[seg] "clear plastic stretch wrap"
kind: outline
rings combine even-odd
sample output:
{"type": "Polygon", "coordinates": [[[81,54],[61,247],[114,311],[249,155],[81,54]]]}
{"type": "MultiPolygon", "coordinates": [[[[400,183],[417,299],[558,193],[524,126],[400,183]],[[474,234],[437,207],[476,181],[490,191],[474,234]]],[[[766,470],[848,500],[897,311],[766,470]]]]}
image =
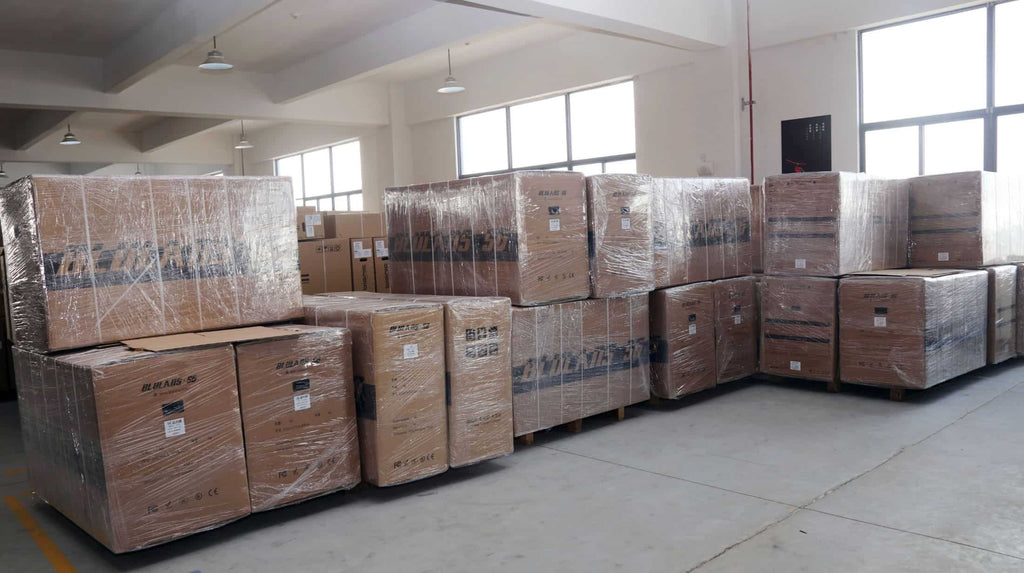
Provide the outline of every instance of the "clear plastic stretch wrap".
{"type": "Polygon", "coordinates": [[[365,481],[380,486],[396,485],[442,473],[448,468],[447,432],[445,398],[445,356],[443,307],[437,304],[358,299],[343,297],[306,296],[304,303],[307,324],[349,328],[353,341],[352,353],[362,470],[365,481]]]}
{"type": "Polygon", "coordinates": [[[987,364],[996,364],[1017,356],[1017,311],[1018,265],[1002,265],[987,268],[989,282],[988,299],[988,339],[987,364]]]}
{"type": "Polygon", "coordinates": [[[837,279],[805,277],[765,276],[761,280],[761,298],[760,369],[762,373],[830,382],[837,380],[837,279]]]}
{"type": "Polygon", "coordinates": [[[752,276],[747,276],[713,282],[716,308],[715,345],[717,383],[720,384],[742,379],[758,372],[758,342],[759,322],[757,288],[757,279],[752,276]]]}
{"type": "Polygon", "coordinates": [[[17,181],[0,191],[0,220],[6,253],[14,343],[24,348],[42,352],[101,344],[131,338],[287,320],[302,316],[295,224],[295,207],[289,178],[270,177],[114,177],[32,176],[17,181]]]}
{"type": "Polygon", "coordinates": [[[597,299],[528,308],[517,307],[512,309],[512,365],[514,433],[519,436],[647,400],[650,394],[648,294],[640,294],[617,298],[597,299]]]}
{"type": "Polygon", "coordinates": [[[463,297],[436,295],[412,295],[353,292],[349,293],[330,293],[324,296],[418,303],[436,303],[444,305],[445,363],[446,400],[447,404],[449,467],[461,467],[513,453],[512,385],[510,368],[511,344],[511,308],[509,299],[502,297],[463,297]]]}
{"type": "Polygon", "coordinates": [[[19,409],[30,478],[37,495],[115,553],[133,551],[213,528],[249,514],[250,506],[233,348],[228,344],[212,347],[164,352],[133,351],[121,346],[48,356],[16,348],[14,352],[19,388],[19,409]]]}
{"type": "Polygon", "coordinates": [[[506,296],[513,304],[529,306],[585,298],[589,292],[585,180],[580,173],[523,171],[514,173],[432,184],[386,189],[385,198],[390,254],[391,291],[397,293],[473,296],[506,296]]]}
{"type": "Polygon", "coordinates": [[[751,209],[751,239],[752,261],[752,269],[754,273],[762,273],[764,270],[764,242],[765,208],[763,187],[760,185],[752,185],[750,188],[752,204],[751,209]]]}
{"type": "Polygon", "coordinates": [[[251,504],[255,513],[356,486],[361,480],[358,436],[352,368],[352,338],[348,329],[295,325],[280,328],[287,331],[278,337],[239,343],[236,347],[238,378],[251,504]]]}
{"type": "Polygon", "coordinates": [[[988,277],[986,271],[968,271],[925,269],[905,269],[861,274],[841,279],[839,288],[840,342],[840,379],[845,382],[896,388],[927,388],[986,365],[986,354],[988,277]]]}
{"type": "Polygon", "coordinates": [[[984,266],[1024,261],[1024,177],[976,171],[921,177],[910,179],[910,267],[974,268],[984,266]]]}
{"type": "Polygon", "coordinates": [[[676,399],[696,392],[714,387],[717,380],[715,342],[715,288],[712,282],[703,282],[654,291],[650,294],[651,362],[652,394],[659,398],[676,399]]]}
{"type": "Polygon", "coordinates": [[[749,182],[743,179],[700,178],[696,179],[655,179],[652,189],[651,212],[655,283],[656,288],[662,288],[723,278],[749,275],[752,271],[751,224],[751,200],[749,182]]]}
{"type": "Polygon", "coordinates": [[[587,186],[591,295],[597,298],[605,298],[654,291],[653,256],[650,227],[650,202],[653,179],[645,175],[599,175],[586,178],[587,186]]]}
{"type": "Polygon", "coordinates": [[[1015,310],[1016,351],[1018,356],[1024,355],[1024,320],[1020,315],[1020,309],[1024,308],[1024,264],[1018,264],[1017,266],[1016,300],[1015,301],[1016,305],[1015,310]]]}
{"type": "Polygon", "coordinates": [[[800,173],[770,176],[765,181],[764,267],[766,273],[830,277],[836,277],[854,272],[905,267],[907,259],[908,221],[908,183],[904,180],[888,180],[855,173],[825,172],[821,173],[800,173]]]}

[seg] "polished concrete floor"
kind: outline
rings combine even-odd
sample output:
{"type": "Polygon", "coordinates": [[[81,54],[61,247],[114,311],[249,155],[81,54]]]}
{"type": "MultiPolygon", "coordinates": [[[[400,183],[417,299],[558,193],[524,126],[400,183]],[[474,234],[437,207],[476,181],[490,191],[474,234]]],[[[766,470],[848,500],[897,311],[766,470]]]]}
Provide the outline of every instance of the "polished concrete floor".
{"type": "Polygon", "coordinates": [[[22,457],[14,403],[0,404],[0,494],[9,503],[0,506],[0,571],[53,571],[52,558],[60,571],[286,572],[299,571],[566,571],[965,572],[1024,571],[1024,364],[1023,360],[986,369],[894,403],[879,389],[852,388],[834,396],[815,383],[736,383],[673,405],[630,407],[626,420],[588,419],[581,434],[550,431],[512,456],[403,487],[340,494],[254,517],[164,546],[122,556],[111,555],[50,508],[32,499],[22,457]],[[9,505],[16,498],[40,528],[33,537],[9,505]]]}

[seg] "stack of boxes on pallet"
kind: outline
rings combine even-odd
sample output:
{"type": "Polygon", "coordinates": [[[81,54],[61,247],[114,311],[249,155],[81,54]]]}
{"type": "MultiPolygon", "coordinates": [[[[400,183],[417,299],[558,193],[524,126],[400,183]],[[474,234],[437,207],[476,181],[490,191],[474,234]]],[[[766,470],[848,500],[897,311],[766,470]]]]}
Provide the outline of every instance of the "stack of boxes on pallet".
{"type": "Polygon", "coordinates": [[[383,215],[379,213],[347,212],[316,212],[315,207],[296,207],[296,228],[299,239],[299,262],[303,294],[351,291],[390,292],[389,256],[383,215]]]}

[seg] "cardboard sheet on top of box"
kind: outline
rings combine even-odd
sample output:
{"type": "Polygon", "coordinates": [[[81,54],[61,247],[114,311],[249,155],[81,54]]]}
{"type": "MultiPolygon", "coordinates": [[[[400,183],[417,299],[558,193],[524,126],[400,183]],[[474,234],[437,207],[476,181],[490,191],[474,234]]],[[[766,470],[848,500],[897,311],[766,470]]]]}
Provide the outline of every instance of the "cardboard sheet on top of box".
{"type": "Polygon", "coordinates": [[[516,305],[534,305],[584,298],[589,295],[589,271],[584,177],[580,173],[523,171],[509,174],[468,179],[444,183],[387,189],[385,193],[392,291],[401,293],[476,296],[507,296],[516,305]]]}
{"type": "Polygon", "coordinates": [[[751,199],[751,239],[752,261],[752,270],[755,274],[764,272],[764,243],[763,238],[764,234],[765,214],[764,193],[762,185],[750,185],[751,199]]]}
{"type": "Polygon", "coordinates": [[[991,265],[1024,262],[1024,177],[975,171],[969,172],[918,177],[909,180],[910,199],[910,267],[974,268],[991,265]]]}
{"type": "Polygon", "coordinates": [[[651,206],[653,261],[656,287],[661,288],[750,274],[752,270],[751,219],[751,201],[748,181],[741,179],[698,178],[694,179],[654,179],[651,206]]]}
{"type": "Polygon", "coordinates": [[[445,400],[443,307],[438,304],[356,299],[341,297],[306,296],[304,302],[307,324],[349,328],[353,338],[353,369],[356,386],[356,399],[363,480],[378,486],[389,486],[420,479],[444,472],[448,467],[447,433],[445,400]]]}
{"type": "Polygon", "coordinates": [[[770,276],[761,277],[760,369],[762,373],[829,382],[837,380],[837,280],[829,278],[770,276]]]}
{"type": "Polygon", "coordinates": [[[352,344],[348,329],[297,325],[278,328],[279,335],[236,344],[238,381],[251,503],[254,512],[267,510],[353,487],[361,481],[360,461],[351,356],[352,344]]]}
{"type": "Polygon", "coordinates": [[[758,370],[758,342],[759,322],[757,288],[757,279],[751,276],[716,281],[713,283],[715,298],[715,347],[717,384],[738,380],[755,374],[758,370]]]}
{"type": "Polygon", "coordinates": [[[662,398],[673,399],[714,387],[716,382],[715,337],[715,310],[714,287],[710,281],[657,290],[650,294],[651,378],[653,395],[662,398]]]}
{"type": "Polygon", "coordinates": [[[298,246],[301,287],[302,294],[315,294],[319,293],[352,290],[352,259],[350,255],[350,246],[348,240],[342,239],[325,239],[321,240],[301,241],[298,246]]]}
{"type": "Polygon", "coordinates": [[[391,293],[390,281],[389,260],[389,254],[386,237],[373,237],[374,272],[375,284],[374,292],[381,293],[391,293]]]}
{"type": "Polygon", "coordinates": [[[0,192],[0,223],[4,240],[14,340],[20,347],[43,352],[90,346],[130,338],[288,320],[301,316],[301,292],[293,218],[295,210],[289,178],[273,177],[116,177],[30,176],[13,183],[0,192]]]}
{"type": "Polygon", "coordinates": [[[640,294],[617,298],[597,299],[533,307],[515,307],[512,311],[512,367],[514,434],[520,436],[647,400],[650,394],[648,294],[640,294]]]}
{"type": "Polygon", "coordinates": [[[462,297],[438,295],[409,295],[361,292],[324,295],[386,301],[443,304],[444,319],[449,467],[461,467],[512,453],[513,449],[512,385],[510,370],[511,310],[509,299],[502,297],[462,297]]]}
{"type": "Polygon", "coordinates": [[[349,239],[350,246],[349,253],[351,257],[352,275],[351,280],[353,288],[349,290],[375,292],[375,282],[372,238],[368,237],[349,239]]]}
{"type": "Polygon", "coordinates": [[[984,366],[986,362],[986,338],[988,279],[986,271],[962,271],[950,269],[903,269],[860,274],[842,279],[839,287],[840,349],[840,379],[845,382],[896,388],[927,388],[984,366]]]}
{"type": "Polygon", "coordinates": [[[832,277],[863,271],[905,267],[907,259],[908,215],[908,183],[904,180],[888,180],[855,173],[826,172],[822,173],[799,173],[770,176],[765,179],[764,267],[767,274],[779,274],[832,277]]]}
{"type": "Polygon", "coordinates": [[[325,238],[348,239],[363,237],[385,236],[384,214],[380,213],[366,212],[351,212],[329,211],[323,213],[324,230],[325,238]]]}
{"type": "Polygon", "coordinates": [[[654,289],[653,257],[650,228],[650,201],[653,179],[645,175],[614,174],[587,177],[588,237],[589,246],[591,295],[596,298],[605,298],[650,291],[654,289]]]}
{"type": "Polygon", "coordinates": [[[22,430],[30,478],[37,495],[115,553],[137,550],[212,528],[247,515],[250,509],[233,348],[227,345],[159,352],[137,351],[118,346],[47,356],[18,348],[14,349],[22,430]]]}
{"type": "Polygon", "coordinates": [[[1017,356],[1017,313],[1018,269],[1017,265],[1001,265],[987,268],[988,279],[987,356],[987,364],[996,364],[1017,356]]]}
{"type": "Polygon", "coordinates": [[[315,206],[296,206],[296,229],[298,240],[302,241],[316,239],[321,239],[325,238],[325,231],[323,214],[318,212],[315,206]]]}

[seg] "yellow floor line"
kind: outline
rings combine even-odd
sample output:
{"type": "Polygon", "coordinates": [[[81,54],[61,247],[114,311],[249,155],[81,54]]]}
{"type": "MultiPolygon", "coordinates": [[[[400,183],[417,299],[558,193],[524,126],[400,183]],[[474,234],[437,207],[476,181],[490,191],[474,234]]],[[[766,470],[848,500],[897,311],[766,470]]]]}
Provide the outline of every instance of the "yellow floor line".
{"type": "Polygon", "coordinates": [[[15,515],[21,524],[28,532],[39,548],[57,573],[76,573],[75,569],[56,545],[42,529],[24,506],[13,496],[4,497],[5,503],[15,515]]]}
{"type": "Polygon", "coordinates": [[[7,470],[4,474],[10,475],[14,475],[20,473],[26,472],[28,470],[25,468],[21,468],[23,469],[7,470]]]}

